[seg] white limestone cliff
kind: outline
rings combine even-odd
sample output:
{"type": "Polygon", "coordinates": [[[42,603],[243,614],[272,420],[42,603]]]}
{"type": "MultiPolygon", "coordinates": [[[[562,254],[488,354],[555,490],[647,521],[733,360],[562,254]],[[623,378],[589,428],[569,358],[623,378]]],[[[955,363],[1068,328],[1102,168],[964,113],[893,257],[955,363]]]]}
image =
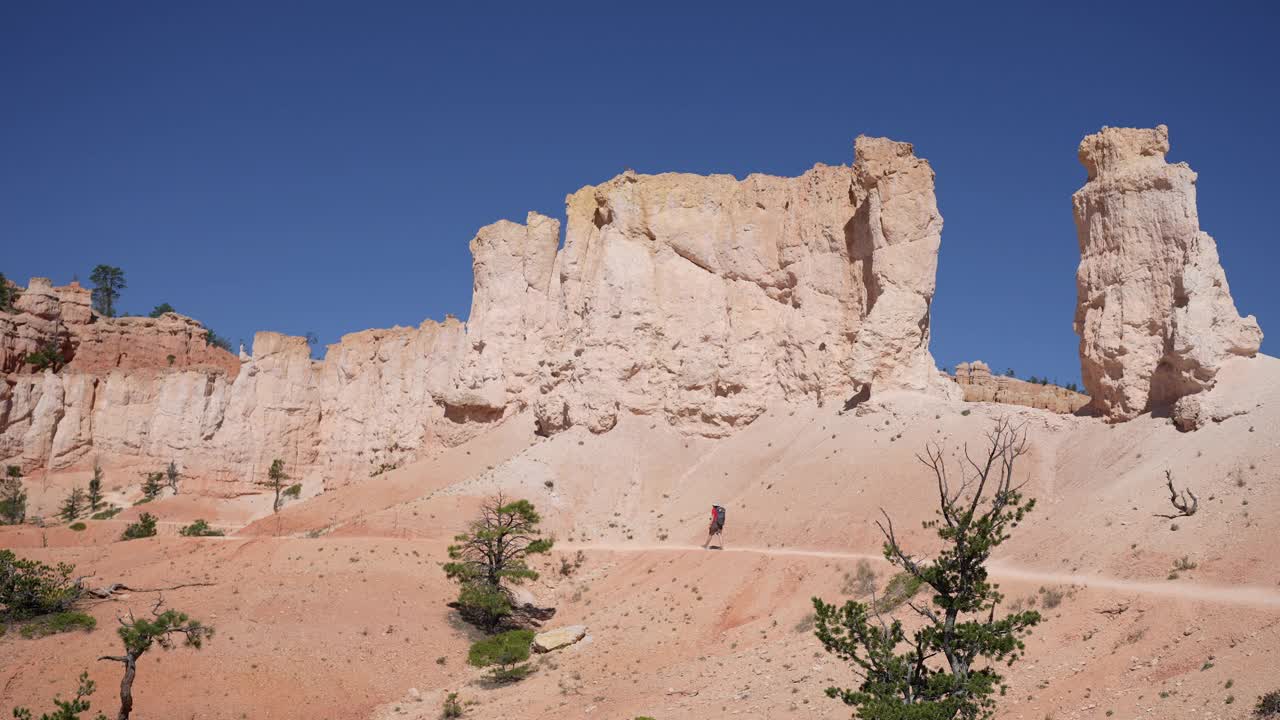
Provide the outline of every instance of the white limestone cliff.
{"type": "MultiPolygon", "coordinates": [[[[935,202],[932,169],[905,143],[860,136],[854,166],[817,166],[797,178],[626,174],[569,195],[563,250],[559,221],[531,212],[523,225],[503,220],[480,229],[472,241],[474,288],[470,319],[348,334],[317,362],[303,339],[259,332],[249,355],[206,351],[201,326],[183,317],[103,319],[86,312],[72,325],[68,367],[41,375],[10,361],[8,382],[0,390],[0,457],[55,468],[85,461],[89,454],[163,460],[174,457],[240,479],[258,476],[277,457],[310,476],[356,479],[442,446],[456,444],[527,408],[539,433],[549,434],[574,426],[605,433],[624,412],[654,416],[688,433],[719,437],[749,423],[776,402],[843,403],[859,393],[907,389],[958,398],[961,390],[937,371],[929,351],[929,323],[942,221],[935,202]]],[[[40,286],[27,303],[57,304],[58,288],[40,286]]],[[[11,357],[32,343],[14,329],[11,357]]]]}

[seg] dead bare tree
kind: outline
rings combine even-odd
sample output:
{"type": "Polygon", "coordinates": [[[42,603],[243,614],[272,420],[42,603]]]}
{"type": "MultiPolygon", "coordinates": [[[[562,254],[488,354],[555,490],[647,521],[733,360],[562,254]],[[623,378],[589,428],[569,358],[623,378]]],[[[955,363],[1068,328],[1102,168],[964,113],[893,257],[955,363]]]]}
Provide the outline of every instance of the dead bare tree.
{"type": "Polygon", "coordinates": [[[1168,489],[1170,493],[1170,502],[1178,512],[1171,514],[1164,514],[1156,513],[1155,516],[1170,519],[1181,517],[1190,517],[1198,511],[1198,499],[1189,488],[1185,489],[1180,493],[1174,488],[1171,471],[1166,469],[1165,473],[1168,489]]]}
{"type": "Polygon", "coordinates": [[[165,471],[165,475],[166,483],[173,492],[175,496],[179,494],[179,481],[182,477],[175,463],[172,459],[165,471]]]}
{"type": "Polygon", "coordinates": [[[159,588],[136,588],[120,583],[114,583],[96,588],[83,586],[82,581],[93,576],[89,575],[76,579],[76,585],[82,588],[83,593],[98,599],[109,599],[118,593],[160,592],[190,587],[203,587],[214,586],[218,583],[208,582],[199,582],[187,583],[159,588]]]}
{"type": "Polygon", "coordinates": [[[121,705],[116,720],[128,720],[133,708],[132,684],[135,678],[138,659],[154,645],[158,644],[164,651],[174,648],[174,636],[182,636],[185,645],[199,649],[204,641],[212,636],[214,630],[180,612],[172,609],[161,611],[164,601],[162,595],[151,609],[151,618],[136,619],[130,609],[127,621],[124,616],[117,617],[121,627],[117,629],[126,652],[119,656],[103,656],[98,659],[123,663],[125,669],[120,688],[121,705]]]}

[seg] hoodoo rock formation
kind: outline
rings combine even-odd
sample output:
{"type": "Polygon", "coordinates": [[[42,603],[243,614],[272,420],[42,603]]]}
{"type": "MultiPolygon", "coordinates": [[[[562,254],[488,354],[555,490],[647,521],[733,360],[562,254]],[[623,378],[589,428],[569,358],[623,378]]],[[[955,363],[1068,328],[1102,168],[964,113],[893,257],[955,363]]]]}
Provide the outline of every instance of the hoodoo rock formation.
{"type": "Polygon", "coordinates": [[[929,324],[942,222],[936,206],[931,167],[913,155],[911,144],[860,136],[853,168],[818,166],[797,178],[666,175],[624,174],[600,186],[584,188],[568,198],[568,229],[551,290],[558,312],[536,401],[539,426],[546,433],[577,423],[597,431],[611,428],[619,412],[658,413],[691,432],[719,436],[756,418],[772,401],[803,398],[842,402],[866,384],[875,392],[896,388],[948,393],[928,350],[929,324]]]}
{"type": "Polygon", "coordinates": [[[1212,387],[1221,365],[1231,358],[1254,356],[1263,337],[1255,318],[1238,314],[1212,237],[1199,229],[1195,190],[1196,174],[1185,163],[1167,164],[1168,130],[1162,125],[1153,129],[1107,128],[1082,140],[1078,154],[1088,173],[1088,182],[1072,197],[1082,259],[1077,272],[1078,301],[1074,325],[1079,334],[1083,382],[1095,408],[1113,420],[1126,420],[1148,410],[1172,408],[1175,403],[1212,387]]]}
{"type": "Polygon", "coordinates": [[[959,398],[960,389],[937,370],[929,350],[930,315],[942,223],[936,204],[932,168],[906,143],[859,136],[854,166],[817,166],[796,178],[627,174],[568,196],[565,244],[559,252],[560,222],[531,212],[524,225],[503,221],[482,228],[473,240],[474,292],[470,320],[353,333],[329,348],[325,361],[313,361],[304,339],[260,332],[241,361],[204,344],[204,328],[183,317],[102,319],[88,310],[87,291],[32,281],[19,316],[0,316],[7,381],[0,393],[0,456],[32,466],[65,467],[94,454],[166,460],[174,456],[245,479],[279,457],[310,477],[347,478],[398,463],[437,446],[457,444],[518,411],[530,409],[537,433],[549,435],[577,425],[595,433],[610,430],[623,412],[656,416],[687,433],[720,437],[752,421],[776,401],[842,402],[859,393],[906,389],[959,398]],[[30,374],[20,358],[60,331],[76,346],[71,363],[58,373],[30,374]]]}

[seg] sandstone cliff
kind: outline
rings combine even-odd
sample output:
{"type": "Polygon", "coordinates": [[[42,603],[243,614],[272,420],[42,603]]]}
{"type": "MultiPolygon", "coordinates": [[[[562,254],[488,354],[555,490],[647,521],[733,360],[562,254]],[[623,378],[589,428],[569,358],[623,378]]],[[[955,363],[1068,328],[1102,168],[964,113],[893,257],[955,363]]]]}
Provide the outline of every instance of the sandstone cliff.
{"type": "Polygon", "coordinates": [[[99,374],[115,369],[126,370],[203,367],[221,370],[234,376],[240,364],[232,355],[206,342],[208,331],[197,321],[175,313],[167,313],[159,318],[139,317],[105,318],[91,310],[90,291],[76,283],[55,288],[48,278],[32,278],[15,303],[13,313],[0,313],[0,373],[16,373],[32,369],[26,357],[52,343],[60,352],[62,362],[69,371],[99,374]]]}
{"type": "Polygon", "coordinates": [[[875,392],[896,387],[945,393],[928,350],[929,319],[942,221],[935,204],[932,169],[905,143],[862,137],[857,140],[854,167],[817,166],[798,178],[670,175],[624,175],[568,197],[566,241],[550,288],[559,310],[537,401],[538,423],[545,433],[578,423],[598,432],[612,426],[620,410],[662,414],[672,423],[693,432],[719,436],[756,418],[771,401],[803,398],[841,403],[867,384],[875,392]]]}
{"type": "Polygon", "coordinates": [[[1084,385],[1096,409],[1115,420],[1129,419],[1147,410],[1170,408],[1176,401],[1212,387],[1221,365],[1230,358],[1256,355],[1263,337],[1254,317],[1239,317],[1212,237],[1199,229],[1195,190],[1196,174],[1184,163],[1170,165],[1164,160],[1169,147],[1167,127],[1153,129],[1107,128],[1082,140],[1078,156],[1088,171],[1088,182],[1072,197],[1082,259],[1077,272],[1078,303],[1074,325],[1081,338],[1080,349],[1084,385]]]}
{"type": "Polygon", "coordinates": [[[1056,385],[1035,383],[1004,376],[993,376],[988,365],[980,360],[958,364],[955,369],[954,381],[962,387],[965,402],[987,402],[1017,405],[1043,409],[1062,414],[1074,413],[1089,402],[1090,397],[1056,385]]]}
{"type": "Polygon", "coordinates": [[[721,437],[750,422],[776,401],[843,402],[858,393],[905,389],[958,397],[961,391],[937,371],[929,351],[929,321],[942,223],[934,195],[932,169],[905,143],[860,136],[854,166],[819,166],[796,178],[626,174],[569,195],[563,250],[558,221],[531,212],[522,226],[505,220],[482,228],[472,241],[474,288],[470,319],[350,334],[314,362],[303,339],[259,332],[250,355],[239,359],[205,348],[199,324],[179,316],[105,320],[88,313],[87,291],[33,282],[26,302],[77,314],[77,323],[25,311],[3,328],[8,359],[66,327],[72,360],[62,372],[33,375],[9,361],[10,379],[0,394],[0,455],[28,465],[66,466],[93,454],[166,460],[172,456],[240,479],[262,470],[275,456],[319,478],[354,478],[470,437],[517,412],[530,409],[537,433],[552,434],[574,426],[605,433],[624,412],[655,416],[687,433],[721,437]]]}

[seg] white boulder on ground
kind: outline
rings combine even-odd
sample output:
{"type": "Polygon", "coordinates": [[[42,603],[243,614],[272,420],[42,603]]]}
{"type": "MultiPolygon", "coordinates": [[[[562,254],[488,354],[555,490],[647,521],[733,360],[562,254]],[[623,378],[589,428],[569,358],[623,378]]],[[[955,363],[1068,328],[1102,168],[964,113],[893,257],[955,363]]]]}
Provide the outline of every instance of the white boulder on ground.
{"type": "Polygon", "coordinates": [[[587,627],[583,625],[572,625],[537,634],[534,638],[532,648],[535,652],[545,653],[577,643],[587,635],[587,627]]]}

